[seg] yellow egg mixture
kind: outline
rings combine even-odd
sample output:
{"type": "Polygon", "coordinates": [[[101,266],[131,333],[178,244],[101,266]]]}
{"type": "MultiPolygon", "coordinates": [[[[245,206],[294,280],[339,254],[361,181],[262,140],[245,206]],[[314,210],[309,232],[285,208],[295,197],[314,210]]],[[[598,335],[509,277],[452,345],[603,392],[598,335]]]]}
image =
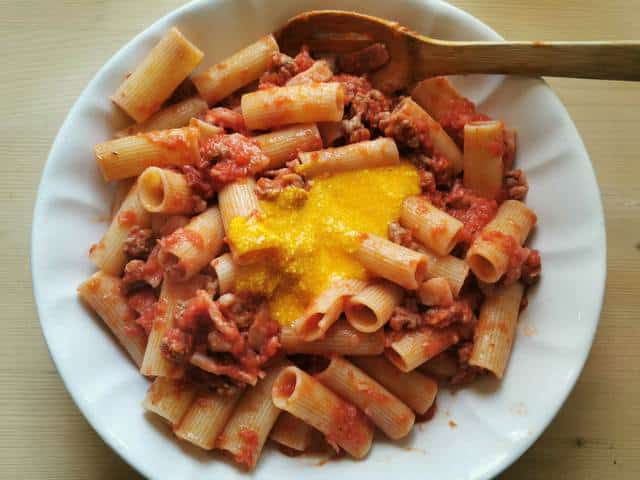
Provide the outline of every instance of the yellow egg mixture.
{"type": "Polygon", "coordinates": [[[324,290],[334,277],[366,279],[366,272],[352,254],[358,247],[362,232],[387,237],[388,224],[399,217],[402,201],[405,197],[420,193],[419,182],[416,168],[406,162],[395,166],[351,171],[315,178],[308,192],[296,187],[288,187],[273,201],[260,201],[263,215],[249,218],[239,217],[232,220],[228,234],[228,238],[235,251],[240,254],[261,250],[268,253],[254,263],[240,267],[236,282],[236,291],[249,291],[265,295],[269,300],[271,314],[281,325],[289,325],[302,314],[309,302],[324,290]]]}

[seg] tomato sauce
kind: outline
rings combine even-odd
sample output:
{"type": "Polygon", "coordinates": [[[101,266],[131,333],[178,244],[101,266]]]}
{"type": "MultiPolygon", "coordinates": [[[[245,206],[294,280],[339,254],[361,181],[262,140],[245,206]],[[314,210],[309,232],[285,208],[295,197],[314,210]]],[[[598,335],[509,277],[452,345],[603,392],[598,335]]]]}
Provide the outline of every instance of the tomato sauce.
{"type": "Polygon", "coordinates": [[[217,161],[209,172],[213,181],[222,185],[253,175],[262,169],[267,167],[269,160],[263,153],[256,141],[240,134],[232,134],[230,135],[217,135],[209,138],[201,148],[204,158],[210,158],[217,161]]]}
{"type": "Polygon", "coordinates": [[[118,223],[122,226],[126,228],[132,227],[137,224],[138,218],[136,212],[132,210],[125,210],[118,215],[118,223]]]}
{"type": "Polygon", "coordinates": [[[490,200],[480,197],[476,197],[468,208],[447,208],[448,213],[462,222],[465,225],[459,234],[459,240],[467,244],[471,243],[485,226],[495,217],[498,207],[496,200],[490,200]]]}
{"type": "Polygon", "coordinates": [[[334,407],[330,413],[331,417],[331,426],[329,431],[326,435],[327,441],[339,445],[344,443],[353,445],[358,444],[364,444],[367,440],[366,428],[364,426],[367,421],[359,410],[354,406],[345,402],[341,402],[334,407]]]}
{"type": "Polygon", "coordinates": [[[238,435],[244,443],[239,451],[234,457],[237,462],[244,464],[250,467],[254,466],[256,462],[256,456],[258,452],[259,442],[259,436],[255,430],[243,428],[239,431],[238,435]]]}

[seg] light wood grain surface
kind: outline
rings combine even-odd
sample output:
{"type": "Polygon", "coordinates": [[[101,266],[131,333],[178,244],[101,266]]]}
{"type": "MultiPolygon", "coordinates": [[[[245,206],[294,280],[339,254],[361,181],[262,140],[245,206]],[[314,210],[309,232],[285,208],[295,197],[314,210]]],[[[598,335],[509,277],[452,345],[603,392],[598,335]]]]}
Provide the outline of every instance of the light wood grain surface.
{"type": "MultiPolygon", "coordinates": [[[[70,106],[99,67],[129,39],[161,16],[183,3],[178,0],[108,1],[0,0],[0,31],[3,41],[0,75],[0,206],[0,310],[3,316],[0,338],[0,478],[98,479],[139,478],[94,432],[70,399],[52,363],[41,334],[32,297],[29,255],[31,216],[37,185],[50,145],[70,106]]],[[[640,238],[640,136],[640,84],[566,79],[549,81],[567,107],[584,140],[594,164],[605,207],[608,247],[608,276],[606,300],[597,337],[585,369],[573,393],[550,427],[527,453],[502,476],[508,479],[631,479],[640,478],[640,238]]],[[[507,38],[518,40],[640,39],[640,1],[523,0],[456,0],[452,2],[486,22],[507,38]]]]}

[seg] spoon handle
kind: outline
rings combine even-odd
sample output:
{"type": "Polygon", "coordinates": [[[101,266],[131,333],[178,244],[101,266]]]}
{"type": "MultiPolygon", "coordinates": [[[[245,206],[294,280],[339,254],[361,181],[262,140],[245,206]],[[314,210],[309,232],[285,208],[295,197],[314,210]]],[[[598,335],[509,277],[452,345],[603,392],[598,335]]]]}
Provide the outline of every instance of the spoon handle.
{"type": "Polygon", "coordinates": [[[421,60],[412,65],[415,79],[438,75],[479,73],[582,78],[617,80],[640,80],[640,41],[536,42],[454,42],[429,39],[418,35],[413,38],[414,57],[421,60]]]}

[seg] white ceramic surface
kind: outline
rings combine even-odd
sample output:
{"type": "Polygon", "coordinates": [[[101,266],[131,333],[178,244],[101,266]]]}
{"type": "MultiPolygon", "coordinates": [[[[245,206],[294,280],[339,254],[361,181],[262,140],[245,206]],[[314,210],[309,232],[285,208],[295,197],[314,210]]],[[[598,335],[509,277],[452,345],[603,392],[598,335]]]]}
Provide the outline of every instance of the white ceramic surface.
{"type": "MultiPolygon", "coordinates": [[[[317,468],[309,457],[289,458],[267,448],[252,477],[324,479],[339,475],[352,479],[385,479],[398,474],[404,479],[483,479],[493,477],[520,456],[548,425],[572,389],[590,349],[601,308],[606,267],[604,222],[601,203],[590,161],[573,123],[558,99],[542,80],[477,76],[455,79],[462,91],[479,105],[479,109],[519,130],[518,166],[526,171],[531,187],[527,202],[538,213],[539,225],[531,244],[543,254],[543,281],[531,292],[529,305],[520,321],[518,336],[506,376],[502,384],[488,379],[452,395],[445,391],[439,395],[436,419],[423,425],[398,445],[378,438],[365,461],[340,460],[317,468]]],[[[127,71],[131,70],[171,25],[176,25],[206,53],[204,67],[280,26],[287,18],[306,10],[322,8],[350,9],[392,19],[420,32],[443,39],[500,39],[494,31],[466,13],[439,1],[397,0],[338,1],[318,0],[216,0],[192,2],[158,21],[123,47],[97,74],[72,108],[53,145],[41,182],[33,219],[32,262],[34,289],[42,328],[52,356],[69,392],[89,422],[111,447],[139,471],[151,478],[213,478],[224,480],[248,476],[228,463],[175,440],[161,423],[143,413],[141,402],[148,385],[99,321],[77,301],[75,288],[94,271],[86,255],[89,245],[99,238],[107,226],[98,220],[107,214],[112,193],[100,177],[91,151],[94,144],[107,138],[127,121],[108,101],[127,71]]]]}

